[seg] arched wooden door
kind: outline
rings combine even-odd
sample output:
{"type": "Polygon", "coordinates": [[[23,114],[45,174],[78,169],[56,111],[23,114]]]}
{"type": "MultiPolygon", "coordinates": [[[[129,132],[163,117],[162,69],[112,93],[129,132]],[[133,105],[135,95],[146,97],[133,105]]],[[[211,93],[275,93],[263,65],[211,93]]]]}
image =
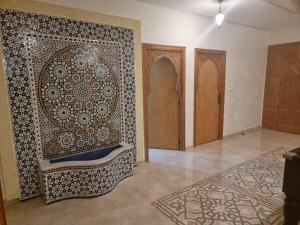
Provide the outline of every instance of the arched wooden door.
{"type": "Polygon", "coordinates": [[[185,150],[185,89],[185,48],[181,47],[149,44],[143,44],[143,72],[144,94],[144,110],[145,152],[146,160],[148,160],[148,147],[156,148],[167,149],[185,150]]]}
{"type": "Polygon", "coordinates": [[[196,49],[195,64],[195,97],[194,112],[195,110],[194,125],[194,145],[198,145],[219,139],[221,139],[223,135],[224,88],[225,72],[225,52],[223,51],[196,49]]]}
{"type": "Polygon", "coordinates": [[[179,149],[179,139],[180,131],[179,127],[180,123],[179,118],[179,112],[180,110],[178,102],[179,102],[179,96],[177,90],[177,74],[173,64],[167,57],[163,57],[159,59],[152,65],[150,75],[150,92],[148,96],[148,144],[149,148],[168,149],[179,149]]]}

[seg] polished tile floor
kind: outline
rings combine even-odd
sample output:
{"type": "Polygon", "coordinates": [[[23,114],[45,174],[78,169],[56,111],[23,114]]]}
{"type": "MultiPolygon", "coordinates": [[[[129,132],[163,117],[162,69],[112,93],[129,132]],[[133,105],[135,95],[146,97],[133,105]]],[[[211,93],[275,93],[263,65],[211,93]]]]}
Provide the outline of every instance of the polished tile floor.
{"type": "Polygon", "coordinates": [[[244,224],[263,225],[283,225],[283,207],[285,194],[282,191],[282,185],[285,159],[282,156],[286,149],[281,147],[266,153],[217,174],[209,177],[176,192],[171,193],[159,199],[151,204],[167,217],[178,224],[195,225],[240,225],[244,224]]]}
{"type": "Polygon", "coordinates": [[[9,225],[124,225],[172,225],[174,223],[151,205],[152,202],[166,195],[197,182],[209,176],[229,168],[279,147],[283,147],[288,150],[300,146],[300,136],[291,134],[268,130],[256,129],[248,132],[244,135],[239,134],[230,136],[221,141],[217,141],[206,144],[184,152],[164,150],[150,150],[150,162],[141,164],[135,168],[135,175],[132,177],[121,182],[117,188],[110,193],[104,196],[90,199],[80,199],[68,200],[48,205],[44,205],[42,198],[37,198],[27,201],[9,204],[6,208],[9,225]]]}

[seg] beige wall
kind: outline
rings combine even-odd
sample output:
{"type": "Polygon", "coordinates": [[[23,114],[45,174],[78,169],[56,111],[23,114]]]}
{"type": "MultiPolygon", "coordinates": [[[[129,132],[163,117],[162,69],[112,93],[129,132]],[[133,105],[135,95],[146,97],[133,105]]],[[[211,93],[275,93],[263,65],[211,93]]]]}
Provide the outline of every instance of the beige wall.
{"type": "Polygon", "coordinates": [[[281,30],[270,31],[268,35],[268,44],[271,45],[278,44],[295,42],[299,42],[300,40],[300,25],[299,23],[299,27],[290,28],[281,30]]]}
{"type": "Polygon", "coordinates": [[[89,10],[141,20],[142,42],[171,45],[186,46],[186,145],[189,146],[193,145],[194,109],[194,48],[201,48],[227,50],[225,101],[224,135],[226,135],[234,133],[261,125],[263,96],[265,73],[267,46],[267,31],[261,30],[226,22],[223,23],[220,29],[217,27],[213,18],[199,16],[181,11],[147,3],[140,1],[128,0],[39,0],[42,1],[89,10]]]}
{"type": "MultiPolygon", "coordinates": [[[[144,157],[143,119],[142,85],[141,44],[141,40],[140,21],[113,16],[81,10],[41,3],[25,0],[0,0],[0,7],[3,8],[15,9],[49,15],[59,16],[69,18],[90,21],[105,24],[121,26],[132,28],[134,30],[135,40],[135,55],[136,77],[136,83],[137,97],[136,101],[137,109],[136,115],[137,119],[137,161],[143,161],[144,157]]],[[[0,80],[0,141],[1,171],[4,182],[3,188],[4,196],[8,201],[19,197],[18,179],[17,178],[16,165],[12,135],[11,122],[9,114],[8,98],[6,85],[4,77],[3,68],[2,64],[0,64],[1,69],[0,80]]]]}

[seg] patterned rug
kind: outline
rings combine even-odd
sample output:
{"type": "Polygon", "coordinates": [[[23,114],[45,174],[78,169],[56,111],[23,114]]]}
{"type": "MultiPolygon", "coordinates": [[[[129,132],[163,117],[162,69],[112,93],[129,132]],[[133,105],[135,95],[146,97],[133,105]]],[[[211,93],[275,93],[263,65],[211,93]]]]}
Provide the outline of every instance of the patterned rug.
{"type": "Polygon", "coordinates": [[[284,149],[280,148],[238,165],[225,171],[196,183],[181,190],[166,196],[152,203],[155,207],[176,224],[181,225],[278,225],[283,223],[283,206],[284,194],[282,191],[282,187],[284,167],[284,160],[282,156],[284,149]]]}

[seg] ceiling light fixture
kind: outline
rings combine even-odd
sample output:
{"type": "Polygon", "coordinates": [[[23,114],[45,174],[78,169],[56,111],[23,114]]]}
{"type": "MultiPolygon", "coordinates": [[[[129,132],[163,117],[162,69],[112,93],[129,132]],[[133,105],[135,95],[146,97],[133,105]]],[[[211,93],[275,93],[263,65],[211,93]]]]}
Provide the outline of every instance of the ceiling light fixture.
{"type": "Polygon", "coordinates": [[[215,16],[215,20],[218,26],[220,27],[222,23],[224,20],[224,14],[222,12],[221,3],[222,5],[222,0],[219,0],[219,11],[217,15],[215,16]]]}

